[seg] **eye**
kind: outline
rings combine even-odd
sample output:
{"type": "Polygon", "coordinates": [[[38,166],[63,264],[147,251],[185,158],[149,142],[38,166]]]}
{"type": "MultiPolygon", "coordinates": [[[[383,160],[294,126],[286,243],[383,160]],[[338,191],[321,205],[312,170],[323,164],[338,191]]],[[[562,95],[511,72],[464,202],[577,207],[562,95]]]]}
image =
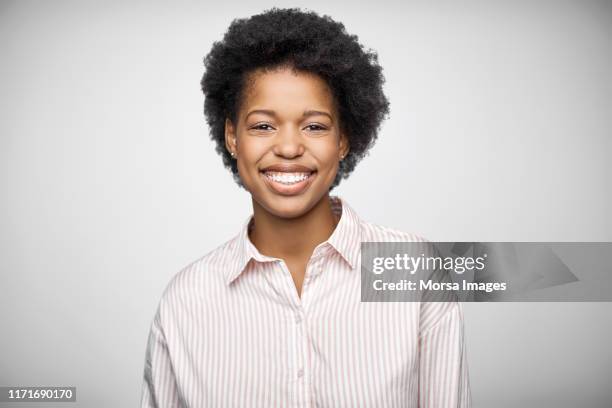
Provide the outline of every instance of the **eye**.
{"type": "Polygon", "coordinates": [[[260,124],[255,125],[249,129],[261,130],[268,131],[266,130],[271,130],[273,129],[270,125],[265,123],[262,123],[260,124]]]}
{"type": "Polygon", "coordinates": [[[306,126],[307,129],[313,131],[322,131],[327,130],[327,128],[321,125],[317,124],[310,124],[306,126]]]}

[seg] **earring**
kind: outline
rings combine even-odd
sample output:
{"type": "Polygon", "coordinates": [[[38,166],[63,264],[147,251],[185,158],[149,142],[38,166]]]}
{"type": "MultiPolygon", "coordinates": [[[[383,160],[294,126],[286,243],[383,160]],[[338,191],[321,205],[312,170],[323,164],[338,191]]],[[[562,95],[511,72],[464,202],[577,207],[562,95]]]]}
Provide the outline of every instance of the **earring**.
{"type": "Polygon", "coordinates": [[[234,152],[230,152],[232,157],[234,158],[235,157],[235,153],[234,152]]]}

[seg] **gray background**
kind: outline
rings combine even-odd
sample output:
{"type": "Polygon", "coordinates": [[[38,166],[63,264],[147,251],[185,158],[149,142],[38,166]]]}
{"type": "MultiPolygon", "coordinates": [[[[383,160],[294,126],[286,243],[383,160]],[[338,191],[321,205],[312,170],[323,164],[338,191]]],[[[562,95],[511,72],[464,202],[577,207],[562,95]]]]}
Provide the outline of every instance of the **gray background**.
{"type": "MultiPolygon", "coordinates": [[[[301,5],[339,19],[365,45],[378,51],[392,111],[371,154],[336,191],[366,220],[441,241],[612,241],[610,140],[612,128],[612,3],[591,1],[371,2],[151,2],[1,1],[0,6],[0,175],[0,385],[77,385],[78,406],[134,407],[139,400],[148,327],[164,286],[182,267],[234,236],[251,212],[249,193],[236,187],[209,140],[202,112],[203,97],[199,89],[203,57],[235,17],[245,17],[272,6],[301,5]]],[[[464,304],[474,407],[612,406],[612,353],[609,346],[612,329],[611,303],[464,304]]]]}

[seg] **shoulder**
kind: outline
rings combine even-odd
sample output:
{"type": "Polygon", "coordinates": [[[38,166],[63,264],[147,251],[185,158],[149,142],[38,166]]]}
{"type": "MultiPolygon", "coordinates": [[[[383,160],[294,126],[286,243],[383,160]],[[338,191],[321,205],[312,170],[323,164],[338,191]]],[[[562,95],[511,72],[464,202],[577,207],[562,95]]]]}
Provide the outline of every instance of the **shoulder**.
{"type": "Polygon", "coordinates": [[[426,238],[419,234],[401,230],[366,221],[361,221],[361,243],[393,243],[392,246],[375,247],[369,246],[370,250],[387,252],[390,251],[403,251],[404,253],[421,254],[429,256],[436,254],[435,244],[426,238]]]}
{"type": "Polygon", "coordinates": [[[190,302],[192,300],[199,300],[207,298],[207,295],[218,291],[224,287],[227,266],[234,255],[237,238],[232,238],[200,257],[186,265],[173,275],[167,284],[161,296],[160,304],[165,305],[190,302]]]}
{"type": "Polygon", "coordinates": [[[403,231],[374,223],[373,223],[361,220],[362,241],[381,242],[430,242],[425,238],[419,234],[403,231]]]}

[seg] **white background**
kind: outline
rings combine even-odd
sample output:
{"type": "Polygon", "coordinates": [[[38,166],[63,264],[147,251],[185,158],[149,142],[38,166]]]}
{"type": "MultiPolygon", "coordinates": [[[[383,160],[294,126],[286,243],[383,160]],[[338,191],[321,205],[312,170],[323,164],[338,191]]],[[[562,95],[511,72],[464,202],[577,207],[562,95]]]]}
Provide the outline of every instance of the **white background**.
{"type": "MultiPolygon", "coordinates": [[[[272,6],[303,6],[341,21],[366,47],[376,49],[387,80],[384,88],[391,102],[391,113],[372,152],[336,190],[365,220],[442,241],[612,241],[611,193],[612,81],[612,3],[603,1],[557,2],[352,2],[137,2],[1,1],[0,6],[0,325],[0,385],[76,385],[78,400],[74,407],[125,407],[138,405],[149,324],[165,284],[183,267],[234,236],[252,211],[249,194],[235,185],[208,137],[199,82],[203,72],[202,59],[234,18],[250,16],[272,6]]],[[[465,303],[469,364],[475,407],[610,406],[612,307],[611,303],[465,303]]]]}

